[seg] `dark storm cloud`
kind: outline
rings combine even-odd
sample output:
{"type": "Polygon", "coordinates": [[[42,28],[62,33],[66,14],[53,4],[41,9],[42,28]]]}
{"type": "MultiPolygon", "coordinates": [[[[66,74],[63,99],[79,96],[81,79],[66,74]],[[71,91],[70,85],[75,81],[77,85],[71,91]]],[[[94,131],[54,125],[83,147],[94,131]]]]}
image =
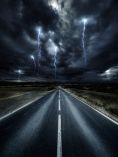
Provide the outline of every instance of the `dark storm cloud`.
{"type": "Polygon", "coordinates": [[[5,0],[3,1],[1,0],[0,5],[0,34],[1,38],[0,39],[1,43],[0,47],[0,53],[1,57],[0,58],[1,62],[0,66],[2,72],[2,69],[6,70],[7,73],[9,68],[12,72],[16,68],[20,68],[25,70],[29,68],[28,67],[32,69],[32,65],[30,60],[29,59],[29,55],[35,51],[38,51],[36,50],[37,42],[37,35],[35,29],[36,26],[41,25],[45,27],[44,29],[49,29],[50,26],[54,24],[55,20],[58,18],[54,11],[47,6],[47,4],[42,1],[36,0],[38,1],[24,0],[25,1],[19,0],[14,1],[10,0],[5,0]],[[27,59],[28,60],[27,65],[25,61],[25,60],[27,59]]]}
{"type": "Polygon", "coordinates": [[[76,81],[81,80],[97,80],[102,79],[100,75],[110,68],[118,65],[118,48],[117,44],[118,40],[118,30],[117,32],[118,24],[117,19],[118,11],[117,13],[118,2],[115,0],[57,0],[0,0],[0,61],[1,62],[0,67],[1,76],[5,74],[12,75],[15,69],[21,69],[26,72],[24,74],[29,77],[34,75],[34,70],[33,63],[29,55],[34,55],[36,58],[36,63],[38,66],[36,73],[40,73],[40,77],[52,79],[54,76],[54,61],[55,49],[57,54],[56,58],[57,68],[57,78],[64,80],[72,80],[76,81]],[[87,64],[85,67],[83,58],[82,37],[83,26],[81,22],[83,18],[87,18],[88,22],[86,28],[85,38],[87,57],[87,64]],[[40,31],[40,43],[41,49],[40,56],[39,58],[38,39],[38,31],[40,31]]]}
{"type": "MultiPolygon", "coordinates": [[[[86,41],[87,57],[88,63],[87,67],[88,73],[87,71],[83,69],[85,73],[82,78],[89,78],[91,74],[91,78],[95,78],[97,77],[96,73],[93,77],[91,70],[94,69],[95,71],[94,73],[100,72],[98,71],[103,71],[109,67],[118,64],[117,59],[118,59],[118,55],[117,50],[118,52],[117,41],[117,25],[118,27],[117,18],[117,3],[114,1],[107,1],[107,3],[104,1],[73,1],[73,9],[75,12],[75,18],[74,16],[75,21],[82,18],[82,17],[93,18],[94,22],[90,22],[88,25],[86,32],[86,41]],[[88,75],[88,77],[86,76],[84,75],[88,75]]],[[[81,28],[79,25],[79,21],[78,24],[78,30],[73,29],[70,31],[72,34],[72,30],[76,40],[78,37],[78,45],[70,41],[70,45],[75,48],[74,52],[70,50],[72,54],[73,57],[66,58],[69,62],[68,67],[78,69],[82,69],[80,68],[84,67],[82,58],[77,56],[79,52],[80,56],[82,54],[81,43],[81,28]]],[[[78,73],[77,72],[76,76],[80,74],[78,73]]]]}

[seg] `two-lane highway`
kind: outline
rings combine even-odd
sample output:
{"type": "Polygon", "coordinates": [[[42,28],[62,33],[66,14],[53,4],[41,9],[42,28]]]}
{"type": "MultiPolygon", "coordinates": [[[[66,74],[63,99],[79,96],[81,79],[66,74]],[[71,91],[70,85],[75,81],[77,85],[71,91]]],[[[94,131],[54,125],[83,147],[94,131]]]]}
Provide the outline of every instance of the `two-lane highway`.
{"type": "Polygon", "coordinates": [[[118,157],[118,126],[89,107],[63,90],[59,89],[48,94],[30,105],[8,117],[0,121],[0,157],[118,157]]]}

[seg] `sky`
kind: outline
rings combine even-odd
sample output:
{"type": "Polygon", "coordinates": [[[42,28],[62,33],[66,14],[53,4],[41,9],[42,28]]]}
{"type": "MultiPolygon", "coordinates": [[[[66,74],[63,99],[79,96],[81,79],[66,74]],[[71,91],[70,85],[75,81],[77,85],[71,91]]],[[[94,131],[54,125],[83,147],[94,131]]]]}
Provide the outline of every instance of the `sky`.
{"type": "Polygon", "coordinates": [[[14,80],[37,81],[68,81],[77,82],[86,81],[90,82],[99,81],[118,81],[118,19],[117,21],[118,13],[117,9],[118,7],[118,0],[14,0],[1,0],[0,3],[0,80],[14,80]]]}

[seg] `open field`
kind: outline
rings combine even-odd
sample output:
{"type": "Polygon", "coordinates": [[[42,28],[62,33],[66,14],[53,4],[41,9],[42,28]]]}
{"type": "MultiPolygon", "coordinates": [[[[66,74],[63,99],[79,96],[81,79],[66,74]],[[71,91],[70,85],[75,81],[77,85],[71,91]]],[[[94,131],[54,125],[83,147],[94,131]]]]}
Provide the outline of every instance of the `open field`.
{"type": "Polygon", "coordinates": [[[53,85],[47,84],[37,84],[33,83],[35,84],[29,83],[30,84],[26,83],[12,83],[2,84],[1,82],[0,87],[0,99],[3,99],[8,97],[12,97],[14,95],[24,94],[25,92],[36,91],[42,91],[40,92],[44,91],[48,91],[51,90],[55,88],[53,85]]]}
{"type": "Polygon", "coordinates": [[[77,95],[83,100],[90,104],[92,106],[105,114],[106,114],[111,117],[117,120],[118,120],[118,90],[117,86],[107,85],[103,86],[105,85],[100,86],[96,85],[97,86],[74,86],[70,85],[72,86],[66,86],[65,88],[69,90],[77,95]]]}
{"type": "Polygon", "coordinates": [[[19,108],[21,108],[21,107],[31,103],[39,99],[48,92],[52,90],[53,89],[55,88],[51,85],[45,85],[37,84],[39,85],[25,84],[15,84],[11,85],[7,84],[8,85],[1,85],[0,88],[0,117],[4,117],[3,116],[10,113],[19,108]]]}

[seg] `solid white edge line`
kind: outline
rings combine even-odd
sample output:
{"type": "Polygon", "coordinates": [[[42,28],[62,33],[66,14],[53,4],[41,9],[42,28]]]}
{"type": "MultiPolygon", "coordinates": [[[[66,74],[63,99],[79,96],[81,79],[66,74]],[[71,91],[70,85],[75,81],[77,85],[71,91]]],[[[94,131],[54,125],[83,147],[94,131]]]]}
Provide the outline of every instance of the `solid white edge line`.
{"type": "Polygon", "coordinates": [[[117,125],[118,125],[118,122],[109,117],[96,109],[88,104],[82,100],[77,96],[70,92],[64,89],[63,90],[72,96],[76,99],[78,100],[89,107],[90,108],[92,109],[103,116],[104,117],[112,122],[117,125]]]}
{"type": "Polygon", "coordinates": [[[0,121],[1,121],[6,118],[7,118],[17,112],[30,105],[36,101],[42,98],[50,92],[52,91],[50,91],[48,92],[42,96],[34,99],[34,100],[31,101],[27,103],[21,107],[15,110],[14,110],[11,112],[1,117],[0,116],[0,121]]]}
{"type": "Polygon", "coordinates": [[[57,144],[57,157],[62,157],[62,141],[61,128],[61,114],[59,114],[58,117],[58,133],[57,137],[58,135],[57,144]]]}

